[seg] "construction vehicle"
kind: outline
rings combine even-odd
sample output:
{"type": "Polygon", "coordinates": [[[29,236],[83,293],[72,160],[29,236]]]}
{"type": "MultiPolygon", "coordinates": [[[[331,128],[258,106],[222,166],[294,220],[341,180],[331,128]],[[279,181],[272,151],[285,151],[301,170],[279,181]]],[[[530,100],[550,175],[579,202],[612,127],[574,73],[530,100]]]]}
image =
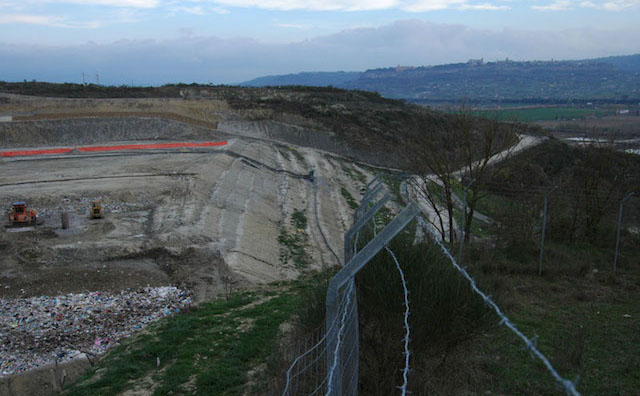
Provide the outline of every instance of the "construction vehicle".
{"type": "Polygon", "coordinates": [[[13,208],[9,214],[9,226],[12,227],[28,226],[35,225],[37,220],[37,214],[35,210],[27,207],[25,202],[13,202],[13,208]]]}
{"type": "Polygon", "coordinates": [[[92,201],[92,206],[90,212],[90,217],[93,219],[99,219],[103,218],[103,210],[101,201],[92,201]]]}

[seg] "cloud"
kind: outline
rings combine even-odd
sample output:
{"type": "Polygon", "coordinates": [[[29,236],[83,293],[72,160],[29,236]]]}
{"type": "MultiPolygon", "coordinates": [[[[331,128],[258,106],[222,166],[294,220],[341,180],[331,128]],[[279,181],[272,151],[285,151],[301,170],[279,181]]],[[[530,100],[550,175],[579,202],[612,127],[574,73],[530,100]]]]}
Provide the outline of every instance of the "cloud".
{"type": "Polygon", "coordinates": [[[580,6],[586,8],[592,8],[611,11],[619,11],[630,8],[640,6],[640,0],[615,0],[613,1],[602,1],[598,2],[588,1],[584,1],[580,3],[580,6]]]}
{"type": "Polygon", "coordinates": [[[101,22],[95,21],[89,21],[75,22],[66,20],[65,17],[40,15],[18,14],[8,14],[4,15],[0,15],[0,24],[21,24],[38,25],[65,28],[97,28],[102,26],[101,22]]]}
{"type": "Polygon", "coordinates": [[[504,10],[508,10],[512,8],[510,6],[502,5],[496,5],[488,3],[483,3],[481,4],[463,4],[458,8],[461,10],[488,10],[493,11],[504,10]]]}
{"type": "Polygon", "coordinates": [[[157,7],[161,4],[159,0],[44,0],[49,3],[72,4],[76,4],[88,6],[106,6],[128,8],[153,8],[157,7]]]}
{"type": "Polygon", "coordinates": [[[177,12],[182,12],[195,15],[205,15],[206,13],[202,7],[200,6],[178,6],[180,7],[176,7],[172,8],[172,11],[177,12]]]}
{"type": "MultiPolygon", "coordinates": [[[[510,10],[514,4],[527,4],[522,0],[495,0],[491,1],[471,0],[185,0],[69,0],[1,0],[0,4],[3,8],[20,9],[33,9],[43,4],[58,5],[71,4],[84,7],[91,6],[99,6],[126,9],[163,9],[169,12],[179,11],[200,15],[211,13],[228,13],[227,8],[248,8],[284,11],[300,10],[311,11],[333,11],[348,12],[382,10],[397,10],[415,13],[422,13],[446,9],[486,11],[497,11],[510,10]]],[[[530,8],[539,11],[562,11],[578,7],[612,11],[618,11],[640,6],[640,0],[608,0],[602,1],[557,0],[530,6],[530,8]]]]}
{"type": "Polygon", "coordinates": [[[299,29],[309,29],[310,27],[309,25],[301,24],[281,23],[279,24],[276,25],[276,26],[284,28],[299,29]]]}
{"type": "Polygon", "coordinates": [[[79,82],[83,72],[92,73],[98,71],[104,83],[117,85],[133,81],[137,84],[161,84],[171,82],[199,82],[230,83],[245,81],[258,76],[320,70],[361,70],[398,65],[430,65],[446,63],[465,62],[470,58],[527,60],[578,59],[640,52],[640,27],[632,29],[602,30],[592,28],[572,29],[560,31],[503,29],[499,30],[478,29],[463,25],[438,24],[415,20],[402,20],[388,25],[345,30],[334,34],[290,43],[267,42],[249,38],[228,39],[180,34],[173,40],[124,40],[108,44],[89,44],[61,47],[57,46],[0,44],[0,79],[18,81],[35,79],[59,82],[79,82]]]}
{"type": "Polygon", "coordinates": [[[590,8],[608,11],[619,11],[640,6],[640,0],[624,0],[602,1],[582,1],[575,5],[576,2],[568,0],[556,0],[555,2],[543,5],[533,5],[531,8],[538,11],[563,11],[575,8],[575,7],[590,8]]]}
{"type": "Polygon", "coordinates": [[[571,8],[571,1],[565,0],[558,0],[553,3],[552,3],[545,5],[536,5],[530,7],[533,9],[539,11],[562,11],[571,8]]]}
{"type": "Polygon", "coordinates": [[[468,0],[210,0],[215,3],[229,7],[254,8],[288,11],[293,10],[330,11],[360,11],[383,10],[397,9],[409,12],[424,12],[454,8],[466,10],[476,9],[477,10],[503,10],[510,7],[486,3],[478,3],[468,0]]]}

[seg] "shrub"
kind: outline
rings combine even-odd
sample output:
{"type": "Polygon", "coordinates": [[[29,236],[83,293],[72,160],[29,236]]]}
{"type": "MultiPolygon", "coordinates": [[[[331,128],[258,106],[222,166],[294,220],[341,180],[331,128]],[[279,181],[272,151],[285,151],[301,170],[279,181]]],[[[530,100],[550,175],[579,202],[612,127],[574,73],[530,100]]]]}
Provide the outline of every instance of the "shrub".
{"type": "MultiPolygon", "coordinates": [[[[404,272],[410,292],[410,314],[412,366],[418,373],[435,356],[443,363],[454,354],[469,340],[478,335],[487,324],[490,314],[479,297],[473,293],[467,282],[451,265],[436,246],[425,243],[414,245],[411,236],[400,234],[390,244],[390,248],[396,255],[404,272]]],[[[394,261],[388,252],[382,251],[357,275],[357,285],[360,319],[361,355],[360,382],[362,393],[370,395],[385,395],[394,393],[398,384],[402,383],[401,370],[404,365],[403,346],[404,329],[403,324],[404,300],[402,283],[394,261]]],[[[415,374],[411,380],[414,390],[429,388],[425,383],[435,380],[415,374]]]]}

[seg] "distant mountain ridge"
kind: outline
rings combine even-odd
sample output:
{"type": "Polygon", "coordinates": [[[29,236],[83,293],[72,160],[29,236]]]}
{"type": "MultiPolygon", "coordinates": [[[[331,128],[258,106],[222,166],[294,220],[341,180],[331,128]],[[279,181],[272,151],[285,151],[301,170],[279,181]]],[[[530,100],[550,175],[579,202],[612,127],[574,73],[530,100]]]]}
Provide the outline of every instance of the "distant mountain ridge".
{"type": "Polygon", "coordinates": [[[361,72],[348,72],[340,71],[338,72],[305,72],[293,74],[279,75],[261,77],[245,82],[239,85],[252,87],[275,86],[295,85],[312,86],[327,86],[332,85],[337,86],[358,78],[361,72]]]}
{"type": "Polygon", "coordinates": [[[386,97],[422,101],[527,101],[552,102],[578,100],[613,100],[632,101],[640,98],[640,54],[625,56],[620,56],[572,61],[509,61],[484,62],[480,59],[462,63],[432,66],[412,67],[397,67],[368,70],[364,72],[316,72],[264,77],[252,80],[240,85],[259,86],[274,86],[287,85],[332,86],[342,88],[375,91],[386,97]]]}

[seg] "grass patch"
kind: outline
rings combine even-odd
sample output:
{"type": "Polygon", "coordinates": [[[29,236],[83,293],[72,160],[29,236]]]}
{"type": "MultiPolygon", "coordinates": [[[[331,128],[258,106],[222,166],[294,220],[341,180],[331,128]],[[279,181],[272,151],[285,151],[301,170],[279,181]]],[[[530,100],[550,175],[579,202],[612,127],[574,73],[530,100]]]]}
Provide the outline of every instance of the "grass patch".
{"type": "Polygon", "coordinates": [[[344,186],[341,186],[341,193],[342,195],[345,199],[347,203],[352,210],[355,210],[360,206],[349,192],[344,186]]]}
{"type": "Polygon", "coordinates": [[[521,122],[547,121],[558,120],[566,120],[579,119],[587,117],[600,117],[605,115],[605,112],[592,109],[569,107],[536,107],[532,108],[506,109],[485,111],[481,113],[501,121],[508,121],[515,120],[521,122]]]}
{"type": "Polygon", "coordinates": [[[304,165],[306,168],[307,164],[306,161],[304,157],[299,151],[292,147],[288,147],[289,150],[297,160],[298,161],[304,165]]]}
{"type": "Polygon", "coordinates": [[[290,155],[286,147],[277,146],[277,149],[280,154],[286,159],[284,160],[290,161],[290,155]]]}
{"type": "Polygon", "coordinates": [[[291,260],[297,269],[302,269],[307,268],[310,262],[308,255],[305,250],[309,237],[306,232],[307,220],[305,212],[301,210],[294,209],[290,222],[293,230],[290,230],[286,227],[282,227],[278,239],[280,245],[280,259],[283,264],[287,264],[291,260]]]}
{"type": "Polygon", "coordinates": [[[301,210],[294,209],[294,212],[292,213],[291,220],[292,225],[297,229],[305,229],[307,226],[307,220],[305,212],[301,210]]]}
{"type": "Polygon", "coordinates": [[[65,395],[113,395],[134,387],[137,381],[150,377],[155,384],[154,395],[178,394],[225,395],[242,395],[248,380],[247,374],[252,368],[266,360],[275,347],[279,333],[279,325],[290,318],[299,306],[299,298],[296,292],[282,291],[274,298],[263,300],[262,295],[249,293],[236,293],[228,300],[219,300],[203,304],[196,309],[167,318],[150,327],[148,331],[124,342],[113,350],[92,369],[66,391],[65,395]],[[159,358],[160,366],[155,365],[159,358]]]}
{"type": "Polygon", "coordinates": [[[401,189],[402,179],[400,175],[392,173],[384,172],[379,172],[377,174],[388,187],[392,195],[392,199],[397,205],[402,206],[404,201],[401,193],[401,189]]]}
{"type": "Polygon", "coordinates": [[[363,186],[367,184],[366,176],[361,172],[357,169],[340,160],[340,163],[343,170],[354,182],[358,182],[362,184],[363,186]]]}

